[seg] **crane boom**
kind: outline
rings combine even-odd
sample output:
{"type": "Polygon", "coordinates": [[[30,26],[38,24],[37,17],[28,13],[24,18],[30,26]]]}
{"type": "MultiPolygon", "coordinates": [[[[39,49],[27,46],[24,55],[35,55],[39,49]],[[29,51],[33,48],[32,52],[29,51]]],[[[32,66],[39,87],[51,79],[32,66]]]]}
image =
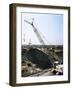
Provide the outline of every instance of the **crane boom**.
{"type": "Polygon", "coordinates": [[[46,45],[45,44],[42,38],[41,37],[41,36],[36,28],[33,23],[32,21],[32,23],[27,21],[28,20],[24,20],[24,21],[32,26],[34,31],[36,34],[38,39],[42,45],[46,45]]]}

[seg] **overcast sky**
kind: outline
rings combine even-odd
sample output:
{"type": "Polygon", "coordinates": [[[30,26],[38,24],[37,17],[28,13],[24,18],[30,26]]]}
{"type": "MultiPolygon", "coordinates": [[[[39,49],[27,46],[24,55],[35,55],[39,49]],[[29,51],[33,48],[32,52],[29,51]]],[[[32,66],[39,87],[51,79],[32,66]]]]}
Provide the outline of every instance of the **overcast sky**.
{"type": "Polygon", "coordinates": [[[42,45],[42,44],[39,40],[39,39],[34,31],[33,27],[29,24],[24,21],[25,20],[30,21],[28,22],[32,22],[32,18],[34,18],[34,24],[38,31],[42,39],[46,45],[62,45],[63,43],[63,15],[59,14],[60,15],[56,14],[47,14],[33,13],[22,13],[22,20],[21,18],[22,26],[22,43],[23,45],[27,44],[27,46],[30,42],[32,45],[42,45]]]}

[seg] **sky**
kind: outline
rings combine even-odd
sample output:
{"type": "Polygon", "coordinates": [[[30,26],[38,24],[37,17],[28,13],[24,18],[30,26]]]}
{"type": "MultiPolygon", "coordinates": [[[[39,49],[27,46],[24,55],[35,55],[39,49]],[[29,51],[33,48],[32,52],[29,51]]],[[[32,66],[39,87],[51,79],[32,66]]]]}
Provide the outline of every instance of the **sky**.
{"type": "Polygon", "coordinates": [[[22,27],[21,25],[22,29],[21,27],[22,31],[22,45],[30,45],[28,44],[37,45],[42,45],[42,44],[39,40],[38,36],[37,35],[34,31],[33,27],[31,25],[24,21],[25,20],[26,20],[31,23],[32,23],[32,21],[33,17],[34,19],[33,23],[37,30],[39,34],[43,41],[44,41],[45,45],[62,45],[63,43],[63,15],[62,14],[58,14],[44,13],[28,13],[26,12],[25,14],[25,12],[21,14],[21,19],[22,27]]]}

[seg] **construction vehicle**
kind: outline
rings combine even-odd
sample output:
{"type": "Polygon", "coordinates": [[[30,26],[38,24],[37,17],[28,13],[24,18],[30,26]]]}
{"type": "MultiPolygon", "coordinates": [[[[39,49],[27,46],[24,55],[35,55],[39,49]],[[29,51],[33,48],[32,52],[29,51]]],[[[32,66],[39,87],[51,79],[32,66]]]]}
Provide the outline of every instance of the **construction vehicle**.
{"type": "MultiPolygon", "coordinates": [[[[38,29],[38,31],[33,22],[34,21],[34,18],[32,19],[32,22],[29,22],[30,21],[24,20],[27,23],[30,24],[32,27],[34,32],[34,31],[39,41],[42,45],[46,45],[40,34],[38,29]]],[[[48,49],[48,51],[49,53],[48,54],[50,54],[54,58],[61,63],[60,61],[63,61],[59,58],[55,52],[56,50],[54,50],[54,48],[51,47],[51,49],[48,49]]],[[[47,42],[49,42],[47,41],[47,42]]],[[[31,44],[30,42],[29,42],[31,44]]],[[[31,41],[31,40],[30,40],[31,41]]]]}

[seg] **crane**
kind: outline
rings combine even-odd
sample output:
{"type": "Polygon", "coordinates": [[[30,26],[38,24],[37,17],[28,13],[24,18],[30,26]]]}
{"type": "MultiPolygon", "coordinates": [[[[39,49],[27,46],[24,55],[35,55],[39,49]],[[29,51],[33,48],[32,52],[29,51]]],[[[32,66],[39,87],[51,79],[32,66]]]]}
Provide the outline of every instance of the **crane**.
{"type": "MultiPolygon", "coordinates": [[[[42,45],[45,45],[45,43],[44,42],[43,39],[41,38],[41,36],[35,26],[34,27],[33,20],[32,23],[26,20],[24,20],[26,23],[30,24],[33,27],[34,32],[36,33],[36,35],[38,37],[38,39],[42,45]]],[[[34,20],[34,19],[33,19],[34,20]]]]}
{"type": "MultiPolygon", "coordinates": [[[[32,19],[32,22],[29,22],[30,21],[24,20],[26,23],[30,24],[32,27],[39,41],[40,41],[41,44],[43,45],[45,45],[45,43],[44,40],[41,38],[41,35],[39,34],[39,32],[35,26],[35,25],[33,24],[34,18],[32,19]]],[[[55,58],[56,60],[61,61],[61,59],[58,57],[58,55],[56,55],[56,53],[52,51],[52,52],[49,50],[51,52],[50,55],[55,58]]],[[[48,54],[49,54],[49,53],[48,54]]]]}

